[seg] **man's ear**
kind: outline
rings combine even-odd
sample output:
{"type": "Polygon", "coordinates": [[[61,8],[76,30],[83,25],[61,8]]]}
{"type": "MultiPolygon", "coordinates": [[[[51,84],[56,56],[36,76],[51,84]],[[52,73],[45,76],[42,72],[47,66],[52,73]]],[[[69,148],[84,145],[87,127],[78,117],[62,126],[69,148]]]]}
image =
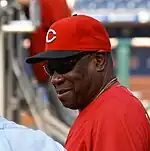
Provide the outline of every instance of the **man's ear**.
{"type": "Polygon", "coordinates": [[[102,72],[104,70],[106,63],[106,59],[107,61],[105,53],[97,53],[95,57],[96,64],[96,68],[97,72],[102,72]]]}

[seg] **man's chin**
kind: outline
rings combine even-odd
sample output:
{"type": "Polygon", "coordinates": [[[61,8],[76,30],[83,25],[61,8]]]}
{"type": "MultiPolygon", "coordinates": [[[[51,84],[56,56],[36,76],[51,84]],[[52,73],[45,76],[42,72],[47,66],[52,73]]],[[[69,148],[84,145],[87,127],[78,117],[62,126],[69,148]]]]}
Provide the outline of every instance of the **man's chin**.
{"type": "Polygon", "coordinates": [[[60,100],[64,107],[65,106],[67,108],[75,110],[78,109],[75,103],[75,100],[71,98],[70,99],[68,98],[64,99],[60,99],[60,100]]]}
{"type": "Polygon", "coordinates": [[[75,105],[69,104],[64,104],[63,103],[64,107],[74,110],[78,110],[78,109],[75,105]]]}

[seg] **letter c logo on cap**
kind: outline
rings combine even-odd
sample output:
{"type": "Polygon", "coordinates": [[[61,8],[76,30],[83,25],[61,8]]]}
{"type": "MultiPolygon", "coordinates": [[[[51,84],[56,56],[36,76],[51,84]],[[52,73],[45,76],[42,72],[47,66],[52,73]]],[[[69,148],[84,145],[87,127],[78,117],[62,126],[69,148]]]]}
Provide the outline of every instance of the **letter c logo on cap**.
{"type": "Polygon", "coordinates": [[[56,39],[56,31],[52,29],[49,29],[46,36],[46,43],[50,43],[56,39]],[[52,38],[49,39],[49,34],[51,33],[53,35],[52,38]]]}

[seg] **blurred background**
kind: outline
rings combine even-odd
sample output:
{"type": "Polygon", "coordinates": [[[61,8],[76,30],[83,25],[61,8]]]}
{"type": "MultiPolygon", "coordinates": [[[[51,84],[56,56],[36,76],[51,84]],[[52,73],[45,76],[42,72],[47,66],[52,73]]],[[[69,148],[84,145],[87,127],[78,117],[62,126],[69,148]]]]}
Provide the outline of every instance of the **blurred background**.
{"type": "Polygon", "coordinates": [[[24,60],[27,56],[35,54],[41,51],[42,46],[42,42],[44,43],[46,31],[51,24],[59,19],[72,14],[84,14],[89,15],[102,22],[105,26],[109,34],[113,51],[113,58],[115,63],[114,67],[119,80],[122,84],[126,86],[139,98],[150,115],[150,0],[116,0],[112,1],[108,0],[63,0],[38,0],[0,0],[0,95],[0,115],[5,117],[18,123],[34,129],[41,129],[58,141],[63,144],[69,131],[69,128],[74,120],[78,116],[78,111],[73,111],[62,106],[56,96],[55,90],[51,84],[47,82],[46,78],[40,64],[35,66],[27,65],[24,60]]]}

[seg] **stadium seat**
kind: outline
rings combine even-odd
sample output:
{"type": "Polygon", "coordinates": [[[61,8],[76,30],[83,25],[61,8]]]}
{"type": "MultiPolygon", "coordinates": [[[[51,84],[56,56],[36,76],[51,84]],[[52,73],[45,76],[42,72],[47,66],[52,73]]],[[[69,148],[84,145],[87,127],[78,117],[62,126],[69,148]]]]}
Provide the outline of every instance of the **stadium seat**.
{"type": "Polygon", "coordinates": [[[142,8],[149,9],[150,7],[150,1],[148,0],[134,0],[130,1],[126,0],[114,0],[113,2],[108,0],[76,0],[75,7],[76,10],[80,10],[81,8],[84,9],[98,9],[103,8],[110,9],[125,8],[129,9],[136,8],[142,8]]]}

